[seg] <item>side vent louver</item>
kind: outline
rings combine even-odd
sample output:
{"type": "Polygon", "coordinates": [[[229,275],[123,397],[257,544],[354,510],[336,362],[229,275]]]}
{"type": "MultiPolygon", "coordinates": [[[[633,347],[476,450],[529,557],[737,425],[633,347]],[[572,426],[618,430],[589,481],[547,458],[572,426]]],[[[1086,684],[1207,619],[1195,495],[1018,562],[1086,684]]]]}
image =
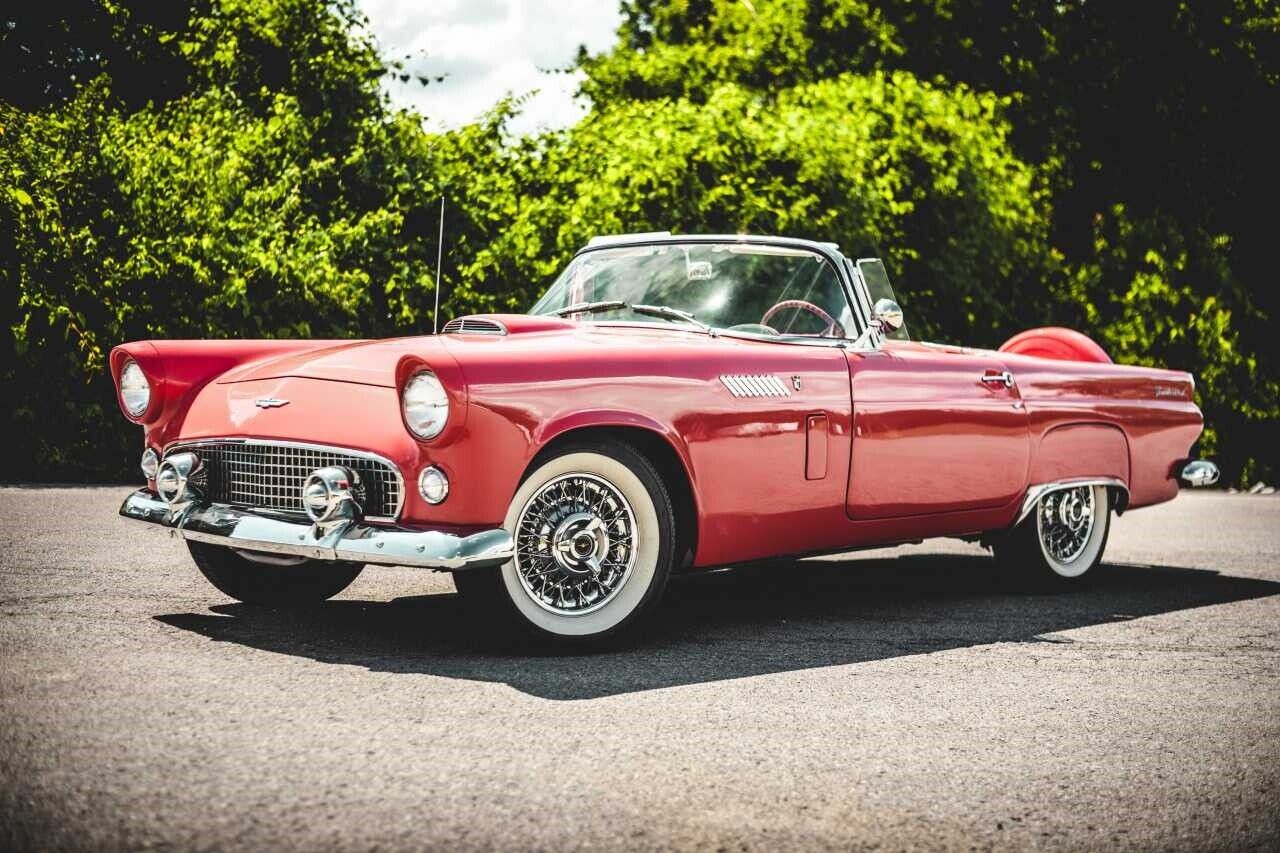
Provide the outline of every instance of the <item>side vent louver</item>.
{"type": "Polygon", "coordinates": [[[734,397],[744,398],[753,397],[789,397],[791,392],[784,382],[774,375],[722,375],[720,379],[734,397]]]}
{"type": "Polygon", "coordinates": [[[497,321],[485,318],[471,317],[461,317],[449,321],[444,327],[442,333],[447,334],[501,335],[507,334],[507,330],[503,324],[497,321]]]}

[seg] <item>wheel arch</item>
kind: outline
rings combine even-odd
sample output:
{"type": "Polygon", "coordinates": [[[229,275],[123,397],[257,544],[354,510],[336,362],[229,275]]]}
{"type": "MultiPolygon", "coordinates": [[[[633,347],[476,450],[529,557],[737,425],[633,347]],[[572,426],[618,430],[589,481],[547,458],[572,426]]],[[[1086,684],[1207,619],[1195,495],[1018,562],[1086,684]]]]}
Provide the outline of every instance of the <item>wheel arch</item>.
{"type": "Polygon", "coordinates": [[[1114,510],[1121,515],[1127,507],[1130,499],[1132,468],[1131,461],[1132,453],[1128,435],[1123,428],[1113,423],[1082,419],[1054,425],[1041,436],[1034,449],[1030,467],[1029,492],[1046,486],[1092,479],[1112,482],[1099,482],[1108,486],[1114,510]]]}
{"type": "Polygon", "coordinates": [[[1119,515],[1123,514],[1129,503],[1129,487],[1123,480],[1111,477],[1083,477],[1065,479],[1031,486],[1024,496],[1019,513],[1011,527],[1015,527],[1029,516],[1041,498],[1054,492],[1086,485],[1104,487],[1107,491],[1110,502],[1109,508],[1119,515]]]}
{"type": "Polygon", "coordinates": [[[582,441],[611,441],[624,443],[634,448],[654,466],[669,491],[673,506],[677,532],[677,568],[686,568],[696,551],[699,534],[699,504],[687,455],[673,438],[673,434],[654,423],[632,417],[614,417],[565,423],[549,429],[545,432],[536,452],[520,476],[521,483],[550,456],[566,445],[582,441]]]}

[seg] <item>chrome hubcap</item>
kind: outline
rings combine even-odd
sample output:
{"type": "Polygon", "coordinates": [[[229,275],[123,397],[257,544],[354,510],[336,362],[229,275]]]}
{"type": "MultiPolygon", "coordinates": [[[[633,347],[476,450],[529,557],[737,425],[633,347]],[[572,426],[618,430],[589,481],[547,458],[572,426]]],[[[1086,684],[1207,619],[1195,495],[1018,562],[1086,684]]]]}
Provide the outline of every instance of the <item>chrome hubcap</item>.
{"type": "Polygon", "coordinates": [[[1068,564],[1079,558],[1090,538],[1094,521],[1095,510],[1092,487],[1084,486],[1052,492],[1041,499],[1038,521],[1040,538],[1047,554],[1059,563],[1068,564]]]}
{"type": "Polygon", "coordinates": [[[546,483],[527,501],[517,521],[515,566],[522,585],[534,602],[545,609],[561,615],[580,615],[596,610],[613,598],[626,582],[635,559],[636,537],[634,513],[620,491],[605,479],[589,474],[565,474],[546,483]]]}

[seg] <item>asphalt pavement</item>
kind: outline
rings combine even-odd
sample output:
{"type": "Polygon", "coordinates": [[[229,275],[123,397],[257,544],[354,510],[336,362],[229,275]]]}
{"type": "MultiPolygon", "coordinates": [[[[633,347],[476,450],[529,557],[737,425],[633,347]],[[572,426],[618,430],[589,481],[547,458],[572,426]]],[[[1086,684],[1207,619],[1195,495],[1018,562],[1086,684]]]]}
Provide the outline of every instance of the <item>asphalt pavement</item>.
{"type": "Polygon", "coordinates": [[[652,632],[625,651],[561,656],[525,649],[466,616],[447,575],[372,567],[335,601],[304,611],[258,609],[230,602],[202,580],[181,542],[115,515],[127,488],[6,487],[0,495],[0,848],[8,850],[656,849],[1243,849],[1280,847],[1280,497],[1185,494],[1169,505],[1129,513],[1114,524],[1103,575],[1090,589],[1058,595],[1020,593],[1001,584],[978,546],[946,542],[713,573],[674,582],[652,632]]]}

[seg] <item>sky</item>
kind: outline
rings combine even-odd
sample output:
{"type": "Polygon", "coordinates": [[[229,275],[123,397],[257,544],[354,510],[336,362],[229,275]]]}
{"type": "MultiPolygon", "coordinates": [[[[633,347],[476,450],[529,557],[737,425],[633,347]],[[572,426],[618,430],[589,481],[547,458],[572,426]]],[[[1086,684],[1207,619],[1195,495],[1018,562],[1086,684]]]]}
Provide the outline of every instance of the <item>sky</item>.
{"type": "Polygon", "coordinates": [[[612,45],[621,18],[616,0],[359,0],[384,57],[392,60],[411,54],[406,70],[433,78],[425,87],[415,79],[383,83],[395,105],[415,108],[423,115],[429,128],[454,128],[477,118],[507,93],[521,95],[540,90],[524,104],[521,116],[509,126],[515,134],[572,125],[585,111],[585,105],[573,98],[581,74],[546,74],[541,69],[566,67],[575,57],[580,44],[595,53],[612,45]],[[444,74],[442,83],[433,79],[444,74]]]}

